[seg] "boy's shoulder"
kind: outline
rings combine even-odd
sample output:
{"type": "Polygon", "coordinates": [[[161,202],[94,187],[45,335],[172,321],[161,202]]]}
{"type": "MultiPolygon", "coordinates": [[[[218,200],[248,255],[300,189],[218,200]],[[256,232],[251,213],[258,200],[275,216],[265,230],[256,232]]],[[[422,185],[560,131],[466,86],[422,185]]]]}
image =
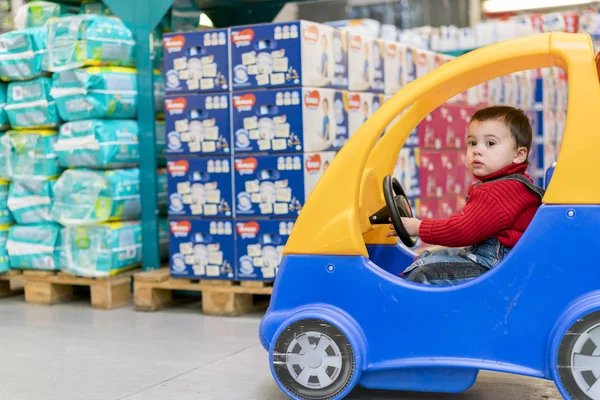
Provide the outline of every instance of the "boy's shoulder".
{"type": "Polygon", "coordinates": [[[469,190],[470,194],[475,191],[488,194],[496,198],[503,198],[519,196],[520,197],[528,195],[541,198],[543,195],[543,189],[537,187],[527,175],[521,174],[514,174],[500,179],[484,182],[480,182],[473,184],[469,190]]]}

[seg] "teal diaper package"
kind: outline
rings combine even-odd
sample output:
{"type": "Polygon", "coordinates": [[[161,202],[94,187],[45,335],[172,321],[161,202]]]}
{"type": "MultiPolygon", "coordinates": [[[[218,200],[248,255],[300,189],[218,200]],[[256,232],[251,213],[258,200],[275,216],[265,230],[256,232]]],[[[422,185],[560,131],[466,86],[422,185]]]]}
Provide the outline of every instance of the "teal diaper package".
{"type": "MultiPolygon", "coordinates": [[[[137,167],[129,169],[118,169],[105,171],[86,169],[69,169],[63,173],[54,186],[54,200],[51,213],[54,220],[66,226],[81,225],[123,220],[139,219],[141,211],[140,180],[140,171],[137,167]]],[[[161,209],[166,207],[166,173],[158,174],[159,189],[160,193],[159,200],[161,209]]]]}
{"type": "Polygon", "coordinates": [[[58,126],[60,122],[54,99],[51,98],[50,93],[52,82],[52,78],[41,77],[34,80],[22,82],[12,82],[8,85],[7,92],[7,103],[4,108],[11,126],[16,129],[27,129],[54,128],[58,126]]]}
{"type": "Polygon", "coordinates": [[[162,167],[166,167],[166,136],[165,121],[156,121],[155,124],[156,149],[157,161],[157,166],[162,167]]]}
{"type": "Polygon", "coordinates": [[[10,182],[5,180],[0,179],[0,225],[12,225],[15,221],[12,215],[8,206],[9,190],[10,182]]]}
{"type": "Polygon", "coordinates": [[[82,0],[79,14],[89,14],[109,16],[113,15],[113,14],[109,7],[105,5],[102,1],[98,0],[82,0]]]}
{"type": "Polygon", "coordinates": [[[10,269],[10,266],[8,254],[6,250],[6,244],[8,239],[8,235],[10,227],[10,225],[0,225],[0,273],[4,273],[10,269]]]}
{"type": "Polygon", "coordinates": [[[58,17],[69,11],[66,5],[48,1],[30,1],[29,3],[20,6],[15,16],[14,23],[16,28],[19,29],[35,27],[42,27],[49,19],[58,17]]]}
{"type": "MultiPolygon", "coordinates": [[[[60,117],[66,121],[75,121],[85,119],[105,118],[110,119],[135,119],[137,115],[137,75],[135,69],[118,67],[91,67],[85,69],[65,71],[53,74],[53,86],[50,94],[56,101],[60,117]]],[[[156,71],[154,84],[155,92],[155,112],[163,112],[164,103],[164,82],[160,74],[156,71]]]]}
{"type": "Polygon", "coordinates": [[[20,225],[14,225],[10,227],[6,246],[9,257],[10,267],[16,269],[60,270],[60,262],[61,240],[60,234],[61,226],[54,223],[41,223],[43,224],[20,225]]]}
{"type": "Polygon", "coordinates": [[[5,109],[6,104],[7,100],[7,84],[0,83],[0,131],[5,131],[10,129],[10,125],[5,109]]]}
{"type": "MultiPolygon", "coordinates": [[[[69,122],[62,125],[59,132],[59,137],[55,147],[60,165],[65,168],[80,167],[107,169],[134,167],[139,165],[140,150],[139,145],[139,127],[136,120],[108,120],[94,119],[69,122]]],[[[165,167],[165,145],[164,122],[156,121],[156,143],[157,165],[161,167],[165,167]]]]}
{"type": "Polygon", "coordinates": [[[140,221],[131,221],[129,222],[112,222],[87,226],[72,226],[64,227],[61,232],[62,240],[61,263],[61,270],[76,275],[91,277],[99,277],[113,275],[122,271],[140,266],[142,259],[142,229],[140,221]]]}
{"type": "Polygon", "coordinates": [[[104,16],[88,14],[62,17],[48,21],[46,25],[47,33],[47,53],[44,59],[44,70],[56,72],[87,66],[99,66],[103,65],[131,67],[135,66],[135,41],[132,33],[120,19],[104,16]]]}
{"type": "Polygon", "coordinates": [[[139,162],[139,131],[137,121],[129,120],[83,120],[65,123],[61,126],[58,140],[55,147],[60,165],[64,167],[82,167],[110,169],[137,166],[139,162]]]}
{"type": "Polygon", "coordinates": [[[39,181],[33,180],[20,180],[11,182],[8,195],[8,205],[13,217],[18,224],[30,224],[48,222],[53,220],[50,213],[53,199],[53,187],[56,181],[55,179],[52,180],[39,181]]]}
{"type": "Polygon", "coordinates": [[[45,27],[40,27],[8,32],[0,35],[0,78],[6,81],[27,80],[40,76],[43,71],[43,62],[45,58],[46,52],[45,42],[46,38],[46,31],[45,27]]]}
{"type": "Polygon", "coordinates": [[[17,131],[11,130],[0,137],[0,171],[2,171],[2,177],[8,180],[28,179],[37,180],[45,180],[59,175],[62,170],[59,166],[56,154],[54,148],[58,135],[56,131],[46,130],[27,130],[17,131]]]}

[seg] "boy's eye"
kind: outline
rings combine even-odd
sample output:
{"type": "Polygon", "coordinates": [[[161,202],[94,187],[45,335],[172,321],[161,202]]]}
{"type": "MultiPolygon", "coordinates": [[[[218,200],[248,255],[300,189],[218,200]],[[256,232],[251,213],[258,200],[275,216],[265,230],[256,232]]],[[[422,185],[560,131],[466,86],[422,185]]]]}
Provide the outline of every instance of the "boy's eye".
{"type": "Polygon", "coordinates": [[[492,141],[488,141],[490,142],[487,142],[487,145],[491,147],[495,145],[496,143],[492,141]]]}
{"type": "Polygon", "coordinates": [[[473,141],[469,141],[468,144],[470,146],[475,146],[476,144],[477,143],[473,141]]]}

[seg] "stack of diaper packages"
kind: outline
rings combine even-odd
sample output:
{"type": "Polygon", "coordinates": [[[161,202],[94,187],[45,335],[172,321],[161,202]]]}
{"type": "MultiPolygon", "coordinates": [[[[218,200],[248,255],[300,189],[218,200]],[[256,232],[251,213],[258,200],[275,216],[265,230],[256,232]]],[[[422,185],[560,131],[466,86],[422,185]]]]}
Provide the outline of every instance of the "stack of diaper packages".
{"type": "MultiPolygon", "coordinates": [[[[54,190],[55,199],[51,211],[52,218],[64,226],[61,233],[62,248],[60,263],[62,270],[76,275],[97,277],[115,274],[139,266],[142,260],[142,241],[140,175],[140,129],[136,120],[138,109],[137,76],[134,69],[116,66],[102,66],[62,70],[53,74],[52,95],[56,102],[59,115],[66,122],[60,127],[58,140],[54,147],[56,151],[59,165],[67,169],[56,183],[54,190]]],[[[158,172],[159,208],[166,213],[166,174],[164,169],[158,172]]],[[[160,226],[161,249],[166,257],[168,242],[166,220],[160,226]]],[[[162,83],[157,79],[155,94],[159,105],[162,101],[162,83]]],[[[157,158],[164,160],[164,139],[157,143],[157,158]]],[[[98,62],[110,63],[109,59],[98,62]]]]}

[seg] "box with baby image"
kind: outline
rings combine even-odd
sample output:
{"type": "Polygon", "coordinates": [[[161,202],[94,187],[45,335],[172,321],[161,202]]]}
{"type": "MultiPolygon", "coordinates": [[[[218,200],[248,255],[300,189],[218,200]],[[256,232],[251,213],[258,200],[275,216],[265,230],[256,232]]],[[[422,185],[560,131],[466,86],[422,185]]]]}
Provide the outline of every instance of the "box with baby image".
{"type": "Polygon", "coordinates": [[[329,26],[306,21],[276,23],[231,27],[231,70],[232,86],[234,90],[291,86],[325,87],[337,89],[348,89],[348,63],[346,33],[329,26]]]}
{"type": "Polygon", "coordinates": [[[243,280],[274,280],[277,273],[282,256],[284,247],[294,226],[294,221],[279,219],[275,220],[237,220],[235,225],[236,235],[236,279],[243,280]]]}
{"type": "Polygon", "coordinates": [[[383,40],[368,37],[357,34],[349,33],[348,38],[349,51],[348,56],[348,89],[352,91],[367,92],[384,93],[385,86],[384,81],[384,60],[385,48],[383,40]]]}
{"type": "Polygon", "coordinates": [[[192,158],[188,159],[170,159],[167,166],[168,176],[169,207],[168,212],[169,216],[204,217],[222,217],[229,218],[233,217],[233,173],[230,158],[192,158]]]}
{"type": "Polygon", "coordinates": [[[252,216],[275,217],[296,217],[300,212],[303,205],[320,178],[335,156],[336,152],[321,152],[292,155],[264,155],[248,157],[234,157],[234,164],[235,172],[234,180],[236,211],[236,217],[252,216]]]}
{"type": "Polygon", "coordinates": [[[237,92],[233,94],[232,128],[234,133],[233,137],[236,154],[249,153],[316,152],[340,149],[346,142],[348,138],[347,116],[345,111],[343,93],[332,89],[292,88],[245,92],[237,92]]]}
{"type": "Polygon", "coordinates": [[[419,171],[420,161],[420,148],[411,148],[403,147],[401,150],[397,159],[393,174],[393,176],[397,178],[404,190],[406,195],[410,198],[419,197],[421,193],[420,188],[420,175],[419,171]]]}
{"type": "Polygon", "coordinates": [[[421,167],[419,168],[421,191],[421,196],[424,198],[438,198],[443,195],[445,188],[445,176],[446,172],[443,168],[442,163],[442,156],[440,152],[436,151],[421,151],[421,167]]]}
{"type": "Polygon", "coordinates": [[[361,127],[372,114],[376,112],[385,101],[385,96],[380,94],[372,93],[350,92],[343,92],[344,98],[344,106],[348,116],[348,136],[350,137],[355,134],[357,130],[361,127]]]}
{"type": "Polygon", "coordinates": [[[234,272],[235,260],[235,243],[233,227],[233,221],[201,220],[171,220],[169,224],[170,230],[170,255],[171,277],[199,279],[236,279],[234,272]]]}
{"type": "Polygon", "coordinates": [[[167,94],[191,92],[204,92],[227,91],[230,87],[229,40],[229,28],[221,29],[174,33],[163,35],[165,90],[167,94]]]}
{"type": "Polygon", "coordinates": [[[225,155],[231,153],[230,93],[215,94],[206,95],[190,94],[165,98],[165,122],[167,150],[167,155],[187,155],[191,154],[202,155],[225,155]]]}

